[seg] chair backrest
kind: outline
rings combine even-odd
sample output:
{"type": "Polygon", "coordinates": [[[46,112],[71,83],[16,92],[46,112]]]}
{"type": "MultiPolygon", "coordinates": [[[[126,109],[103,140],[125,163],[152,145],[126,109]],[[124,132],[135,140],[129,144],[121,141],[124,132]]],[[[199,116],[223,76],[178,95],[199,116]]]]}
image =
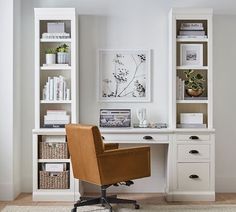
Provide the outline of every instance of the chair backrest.
{"type": "Polygon", "coordinates": [[[97,159],[97,155],[103,153],[103,142],[98,127],[94,126],[83,125],[77,124],[70,124],[66,126],[66,132],[69,151],[71,158],[74,177],[81,180],[99,185],[101,184],[101,180],[99,172],[98,164],[97,159]]]}

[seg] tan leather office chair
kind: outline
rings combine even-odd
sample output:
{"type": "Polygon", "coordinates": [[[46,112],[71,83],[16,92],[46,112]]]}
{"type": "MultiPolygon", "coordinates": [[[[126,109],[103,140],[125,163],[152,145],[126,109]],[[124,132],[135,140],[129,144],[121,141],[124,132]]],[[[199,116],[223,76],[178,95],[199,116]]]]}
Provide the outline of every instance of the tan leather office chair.
{"type": "Polygon", "coordinates": [[[97,198],[85,198],[81,197],[79,201],[74,206],[71,212],[75,212],[77,207],[86,205],[101,204],[108,207],[112,212],[112,209],[110,203],[134,204],[136,209],[139,209],[139,206],[135,200],[120,199],[115,196],[106,196],[106,189],[112,185],[118,185],[118,183],[123,182],[127,185],[133,184],[131,180],[150,176],[150,147],[144,147],[126,148],[118,149],[118,144],[104,144],[101,137],[98,127],[94,126],[89,126],[77,124],[70,124],[66,126],[66,132],[69,150],[71,158],[74,177],[80,180],[95,184],[101,187],[101,196],[97,198]]]}

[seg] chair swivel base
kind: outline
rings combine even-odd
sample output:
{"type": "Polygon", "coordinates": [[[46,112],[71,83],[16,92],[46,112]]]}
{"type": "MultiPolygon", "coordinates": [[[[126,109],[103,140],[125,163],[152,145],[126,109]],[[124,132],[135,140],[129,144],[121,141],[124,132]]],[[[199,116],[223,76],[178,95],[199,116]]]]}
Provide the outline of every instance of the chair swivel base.
{"type": "Polygon", "coordinates": [[[96,198],[88,197],[81,197],[79,201],[78,201],[74,204],[74,208],[70,211],[72,212],[76,212],[77,211],[77,207],[84,206],[99,204],[109,209],[110,212],[112,212],[112,207],[111,205],[112,203],[117,204],[133,204],[135,207],[135,209],[139,209],[140,207],[137,203],[137,201],[135,200],[122,199],[118,198],[117,197],[116,195],[108,196],[106,196],[106,190],[110,185],[108,186],[101,186],[101,196],[96,198]]]}

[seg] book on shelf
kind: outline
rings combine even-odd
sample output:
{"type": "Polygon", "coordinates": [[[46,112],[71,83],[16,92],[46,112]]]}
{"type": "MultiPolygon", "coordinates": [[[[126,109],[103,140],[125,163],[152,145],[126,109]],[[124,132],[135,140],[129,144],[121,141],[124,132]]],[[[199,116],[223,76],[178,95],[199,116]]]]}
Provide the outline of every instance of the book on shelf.
{"type": "Polygon", "coordinates": [[[189,23],[183,22],[185,23],[181,23],[180,30],[204,30],[204,28],[203,23],[189,23]]]}
{"type": "Polygon", "coordinates": [[[70,34],[68,33],[43,33],[42,35],[42,39],[70,39],[70,34]]]}
{"type": "Polygon", "coordinates": [[[43,89],[43,100],[52,101],[57,101],[70,100],[70,90],[71,89],[67,88],[67,84],[65,78],[61,75],[57,77],[48,77],[48,79],[43,89]]]}
{"type": "Polygon", "coordinates": [[[181,78],[177,76],[176,79],[176,100],[184,100],[185,92],[185,81],[181,79],[181,78]]]}
{"type": "Polygon", "coordinates": [[[47,110],[47,115],[56,115],[54,114],[59,115],[67,115],[67,114],[66,110],[55,110],[49,109],[51,110],[47,110]]]}
{"type": "Polygon", "coordinates": [[[205,35],[201,36],[203,35],[178,35],[177,38],[182,39],[180,38],[184,39],[193,38],[200,39],[207,38],[207,36],[205,35]]]}
{"type": "Polygon", "coordinates": [[[58,67],[62,67],[69,66],[69,64],[58,64],[54,63],[56,64],[43,64],[43,67],[56,67],[54,66],[58,67]]]}
{"type": "Polygon", "coordinates": [[[205,35],[205,31],[195,31],[190,30],[186,31],[179,31],[179,35],[192,36],[196,35],[197,36],[204,36],[205,35]]]}
{"type": "Polygon", "coordinates": [[[206,128],[206,124],[177,124],[177,128],[206,128]]]}
{"type": "Polygon", "coordinates": [[[44,124],[44,128],[65,128],[65,124],[44,124]]]}

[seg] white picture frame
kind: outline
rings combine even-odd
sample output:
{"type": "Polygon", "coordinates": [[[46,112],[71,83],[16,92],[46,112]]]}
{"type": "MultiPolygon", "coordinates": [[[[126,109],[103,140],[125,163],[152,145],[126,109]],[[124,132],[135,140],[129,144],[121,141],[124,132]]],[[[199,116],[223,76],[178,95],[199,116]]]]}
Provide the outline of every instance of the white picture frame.
{"type": "Polygon", "coordinates": [[[203,44],[180,44],[180,66],[203,66],[203,44]]]}
{"type": "Polygon", "coordinates": [[[98,100],[101,102],[150,102],[151,98],[150,89],[150,50],[125,50],[103,49],[99,49],[98,52],[98,100]]]}

